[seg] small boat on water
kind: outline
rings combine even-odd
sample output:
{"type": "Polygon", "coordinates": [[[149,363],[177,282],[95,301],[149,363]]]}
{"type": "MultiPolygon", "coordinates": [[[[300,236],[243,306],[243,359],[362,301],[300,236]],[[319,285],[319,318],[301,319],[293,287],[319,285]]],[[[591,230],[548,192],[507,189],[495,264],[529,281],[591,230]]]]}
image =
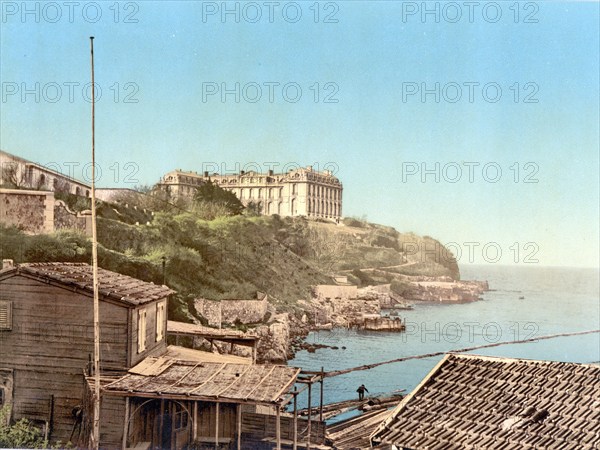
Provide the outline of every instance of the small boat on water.
{"type": "Polygon", "coordinates": [[[401,302],[397,302],[389,309],[398,310],[410,310],[414,309],[414,305],[409,303],[401,302]]]}

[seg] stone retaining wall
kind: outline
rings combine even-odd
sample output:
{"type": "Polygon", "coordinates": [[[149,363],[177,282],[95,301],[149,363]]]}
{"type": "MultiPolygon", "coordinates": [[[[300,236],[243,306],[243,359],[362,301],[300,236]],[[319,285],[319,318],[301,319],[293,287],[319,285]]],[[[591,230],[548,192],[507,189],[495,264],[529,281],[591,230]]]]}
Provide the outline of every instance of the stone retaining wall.
{"type": "Polygon", "coordinates": [[[217,301],[199,298],[195,300],[195,307],[197,312],[207,319],[210,326],[215,326],[219,327],[226,322],[232,324],[237,321],[243,324],[258,323],[262,321],[266,314],[268,309],[268,296],[265,294],[259,294],[260,299],[253,300],[245,299],[230,299],[217,301]]]}
{"type": "Polygon", "coordinates": [[[63,229],[72,229],[81,231],[91,236],[91,215],[84,213],[78,214],[69,210],[64,202],[55,199],[53,192],[48,191],[0,189],[0,222],[9,226],[15,226],[29,234],[44,234],[63,229]]]}
{"type": "Polygon", "coordinates": [[[16,226],[28,234],[36,234],[49,233],[54,230],[54,192],[22,190],[0,189],[0,220],[3,224],[11,226],[16,226]]]}

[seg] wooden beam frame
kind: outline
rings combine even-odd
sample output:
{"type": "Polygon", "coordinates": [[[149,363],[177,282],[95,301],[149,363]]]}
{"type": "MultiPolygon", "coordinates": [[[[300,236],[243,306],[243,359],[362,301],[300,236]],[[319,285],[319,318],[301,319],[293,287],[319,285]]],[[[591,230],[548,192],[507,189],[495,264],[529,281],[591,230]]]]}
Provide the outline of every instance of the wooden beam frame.
{"type": "Polygon", "coordinates": [[[297,401],[297,397],[298,393],[296,387],[294,387],[293,400],[293,450],[297,450],[298,438],[298,420],[297,401]]]}
{"type": "Polygon", "coordinates": [[[180,337],[202,338],[208,341],[216,341],[228,343],[234,343],[232,344],[248,347],[253,347],[259,339],[257,338],[250,338],[239,336],[230,336],[232,337],[215,335],[203,334],[190,333],[174,332],[168,332],[168,336],[175,336],[177,342],[180,337]]]}
{"type": "Polygon", "coordinates": [[[312,389],[312,384],[311,382],[308,386],[308,424],[307,428],[306,449],[310,450],[311,438],[311,424],[312,420],[311,419],[312,407],[311,403],[312,389]]]}
{"type": "Polygon", "coordinates": [[[219,406],[220,406],[219,402],[216,402],[215,405],[215,448],[218,448],[219,442],[219,406]]]}
{"type": "Polygon", "coordinates": [[[236,412],[237,418],[237,450],[241,450],[242,448],[241,444],[242,428],[242,406],[241,404],[237,404],[236,412]]]}
{"type": "Polygon", "coordinates": [[[125,417],[123,430],[122,443],[122,450],[125,450],[127,447],[127,443],[129,424],[130,404],[130,400],[127,396],[127,398],[125,398],[125,417]]]}
{"type": "Polygon", "coordinates": [[[176,410],[175,403],[173,402],[169,402],[169,411],[171,419],[171,430],[170,443],[171,449],[175,449],[175,439],[176,435],[175,431],[176,427],[176,410]]]}
{"type": "Polygon", "coordinates": [[[218,402],[225,403],[272,406],[277,405],[285,405],[285,402],[281,401],[270,401],[248,400],[233,398],[221,397],[218,399],[212,396],[192,396],[184,394],[178,394],[150,393],[137,392],[119,391],[110,391],[109,393],[105,393],[105,395],[117,397],[132,397],[150,399],[158,399],[186,401],[192,400],[196,400],[201,402],[214,403],[218,402]]]}
{"type": "Polygon", "coordinates": [[[197,432],[198,426],[197,427],[198,413],[198,401],[194,401],[193,412],[193,427],[192,434],[193,432],[192,438],[192,442],[196,440],[197,436],[197,432]]]}
{"type": "Polygon", "coordinates": [[[323,378],[324,369],[325,368],[321,367],[321,374],[319,382],[320,384],[320,396],[319,417],[319,421],[322,422],[323,420],[323,409],[324,391],[323,393],[324,376],[323,378]]]}
{"type": "Polygon", "coordinates": [[[164,421],[165,405],[165,401],[162,397],[160,403],[160,413],[159,434],[159,438],[160,440],[159,445],[162,446],[163,444],[163,433],[164,421]]]}
{"type": "Polygon", "coordinates": [[[280,409],[277,405],[276,408],[276,448],[277,450],[281,450],[281,414],[280,409]]]}

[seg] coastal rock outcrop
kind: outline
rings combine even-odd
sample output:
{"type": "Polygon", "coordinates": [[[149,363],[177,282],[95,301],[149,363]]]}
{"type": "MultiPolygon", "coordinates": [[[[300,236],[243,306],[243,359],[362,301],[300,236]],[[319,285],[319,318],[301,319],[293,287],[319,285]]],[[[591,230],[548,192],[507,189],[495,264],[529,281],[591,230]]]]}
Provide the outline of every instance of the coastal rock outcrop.
{"type": "MultiPolygon", "coordinates": [[[[475,301],[480,300],[483,292],[490,290],[487,281],[462,281],[429,279],[425,280],[411,280],[409,290],[403,297],[408,300],[415,301],[442,302],[451,302],[458,303],[475,301]]],[[[418,277],[421,278],[429,278],[427,277],[418,277]]]]}

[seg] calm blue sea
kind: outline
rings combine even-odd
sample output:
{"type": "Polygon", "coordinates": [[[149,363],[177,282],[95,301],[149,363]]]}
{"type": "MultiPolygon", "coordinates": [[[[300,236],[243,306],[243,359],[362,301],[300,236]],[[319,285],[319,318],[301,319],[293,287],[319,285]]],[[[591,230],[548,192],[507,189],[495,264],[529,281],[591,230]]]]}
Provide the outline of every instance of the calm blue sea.
{"type": "MultiPolygon", "coordinates": [[[[407,356],[439,351],[445,351],[501,341],[509,341],[558,333],[596,329],[600,329],[599,269],[564,268],[531,266],[500,266],[491,264],[482,266],[461,266],[461,279],[488,280],[491,291],[484,294],[483,300],[473,303],[448,305],[415,303],[415,310],[399,312],[407,322],[407,333],[382,333],[341,330],[315,332],[308,336],[307,341],[339,346],[340,350],[322,349],[312,353],[301,350],[289,364],[303,369],[332,371],[407,356]]],[[[354,372],[325,380],[324,398],[326,403],[356,398],[356,387],[364,383],[372,396],[402,389],[409,393],[442,357],[431,358],[384,365],[370,370],[354,372]]],[[[508,345],[479,350],[473,353],[486,355],[589,363],[600,361],[600,333],[582,336],[566,337],[523,344],[508,345]]],[[[300,396],[298,404],[305,405],[305,396],[300,396]]]]}

